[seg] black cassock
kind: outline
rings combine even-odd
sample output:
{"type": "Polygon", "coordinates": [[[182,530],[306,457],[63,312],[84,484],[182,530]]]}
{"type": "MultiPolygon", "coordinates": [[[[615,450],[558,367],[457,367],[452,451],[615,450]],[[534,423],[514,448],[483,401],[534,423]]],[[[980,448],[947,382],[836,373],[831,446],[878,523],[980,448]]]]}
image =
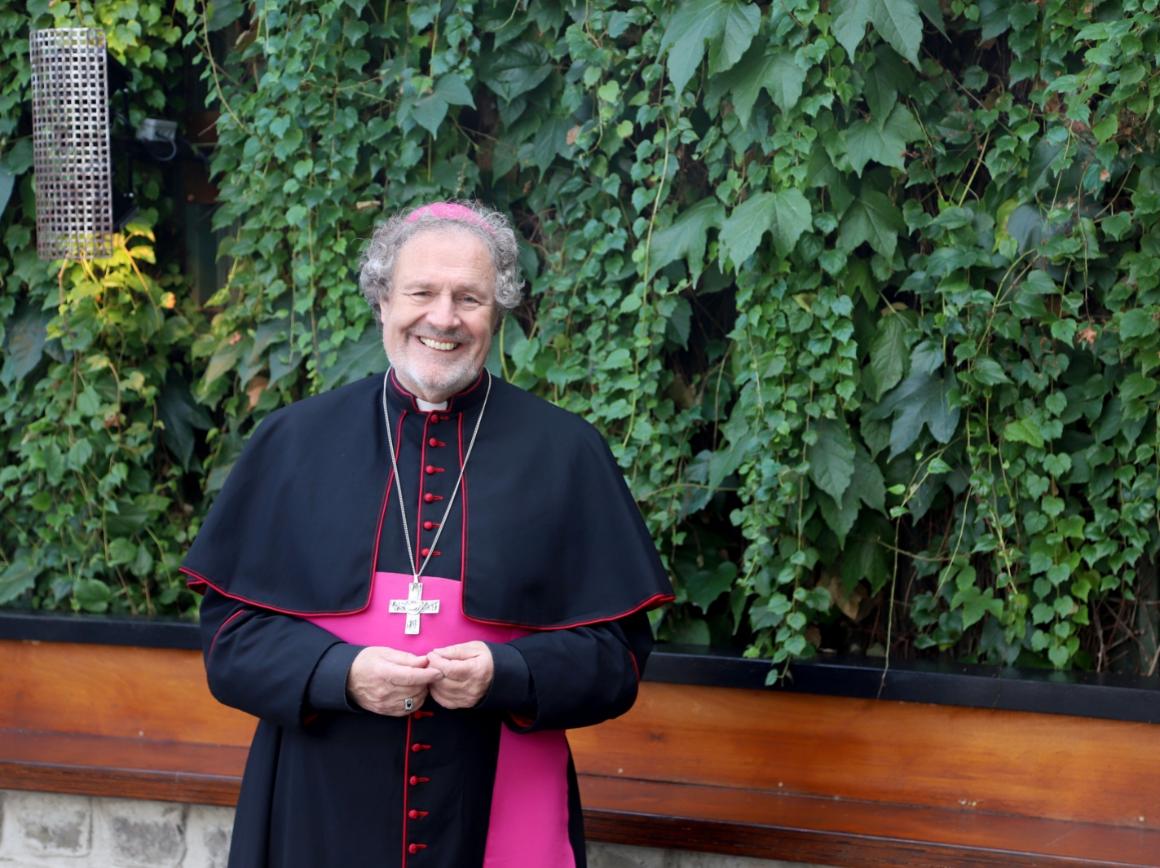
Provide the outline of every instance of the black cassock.
{"type": "MultiPolygon", "coordinates": [[[[272,413],[258,428],[220,493],[181,570],[205,596],[200,616],[209,684],[216,698],[260,718],[245,772],[231,847],[230,868],[388,868],[392,866],[460,868],[483,865],[501,726],[530,733],[591,725],[628,710],[653,641],[645,610],[671,599],[671,588],[625,481],[600,435],[584,420],[485,374],[440,410],[425,413],[392,376],[385,389],[415,557],[422,561],[450,500],[451,508],[425,574],[460,581],[463,615],[472,622],[525,628],[525,637],[490,644],[496,673],[489,694],[474,709],[447,711],[428,699],[421,715],[387,718],[350,707],[345,691],[346,674],[360,646],[344,642],[306,617],[358,613],[368,607],[375,572],[411,573],[383,421],[383,377],[373,377],[272,413]],[[491,379],[490,394],[458,498],[450,498],[491,379]]],[[[576,867],[586,864],[576,776],[568,761],[567,835],[576,867]]]]}

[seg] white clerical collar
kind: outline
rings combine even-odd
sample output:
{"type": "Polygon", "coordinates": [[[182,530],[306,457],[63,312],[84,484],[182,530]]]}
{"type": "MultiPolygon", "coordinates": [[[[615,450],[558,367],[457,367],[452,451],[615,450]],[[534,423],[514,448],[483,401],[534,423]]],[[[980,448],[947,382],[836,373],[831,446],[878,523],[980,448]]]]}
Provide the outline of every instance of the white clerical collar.
{"type": "Polygon", "coordinates": [[[420,411],[425,412],[429,412],[439,410],[444,410],[448,405],[448,401],[446,401],[435,403],[428,402],[420,398],[414,397],[420,411]]]}

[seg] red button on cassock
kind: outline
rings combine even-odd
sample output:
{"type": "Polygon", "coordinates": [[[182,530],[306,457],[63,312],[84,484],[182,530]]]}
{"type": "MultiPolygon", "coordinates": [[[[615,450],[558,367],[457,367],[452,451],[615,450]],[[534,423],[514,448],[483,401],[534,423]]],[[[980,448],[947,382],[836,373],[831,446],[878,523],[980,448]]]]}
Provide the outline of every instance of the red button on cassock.
{"type": "Polygon", "coordinates": [[[431,745],[422,743],[413,743],[409,749],[413,752],[418,752],[427,750],[431,749],[431,745]]]}
{"type": "Polygon", "coordinates": [[[427,845],[418,843],[413,843],[408,846],[408,852],[413,855],[424,849],[426,849],[427,845]]]}
{"type": "Polygon", "coordinates": [[[423,495],[423,500],[427,503],[432,503],[437,501],[441,501],[443,497],[429,492],[423,495]]]}
{"type": "Polygon", "coordinates": [[[437,448],[441,445],[440,441],[436,437],[431,437],[428,441],[428,445],[433,448],[437,448]]]}
{"type": "Polygon", "coordinates": [[[409,778],[409,783],[413,786],[431,781],[429,777],[417,776],[414,775],[409,778]]]}
{"type": "Polygon", "coordinates": [[[426,547],[420,548],[420,556],[426,557],[430,552],[430,548],[426,547]]]}
{"type": "Polygon", "coordinates": [[[411,819],[421,819],[427,817],[429,812],[415,809],[408,810],[408,817],[411,819]]]}
{"type": "Polygon", "coordinates": [[[423,522],[423,529],[430,531],[436,528],[436,523],[432,521],[428,520],[423,522]]]}

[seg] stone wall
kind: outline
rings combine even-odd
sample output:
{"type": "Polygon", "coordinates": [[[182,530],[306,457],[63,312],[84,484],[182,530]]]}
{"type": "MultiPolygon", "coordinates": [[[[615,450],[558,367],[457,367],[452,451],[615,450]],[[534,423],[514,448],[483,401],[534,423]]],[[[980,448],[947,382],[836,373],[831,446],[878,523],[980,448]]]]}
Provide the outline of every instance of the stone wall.
{"type": "MultiPolygon", "coordinates": [[[[85,797],[6,790],[0,792],[0,868],[225,868],[233,813],[227,808],[159,802],[85,797]]],[[[791,868],[789,863],[677,851],[591,843],[588,848],[589,868],[791,868]]]]}

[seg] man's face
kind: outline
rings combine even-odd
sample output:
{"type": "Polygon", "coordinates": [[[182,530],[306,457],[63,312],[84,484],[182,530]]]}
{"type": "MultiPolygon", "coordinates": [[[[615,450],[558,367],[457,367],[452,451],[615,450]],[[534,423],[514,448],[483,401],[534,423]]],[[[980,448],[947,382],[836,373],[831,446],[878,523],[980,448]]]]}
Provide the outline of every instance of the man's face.
{"type": "Polygon", "coordinates": [[[474,382],[488,355],[496,313],[495,290],[496,273],[487,245],[470,231],[452,228],[425,229],[407,241],[397,255],[390,297],[380,303],[384,349],[402,385],[422,400],[438,404],[474,382]]]}

